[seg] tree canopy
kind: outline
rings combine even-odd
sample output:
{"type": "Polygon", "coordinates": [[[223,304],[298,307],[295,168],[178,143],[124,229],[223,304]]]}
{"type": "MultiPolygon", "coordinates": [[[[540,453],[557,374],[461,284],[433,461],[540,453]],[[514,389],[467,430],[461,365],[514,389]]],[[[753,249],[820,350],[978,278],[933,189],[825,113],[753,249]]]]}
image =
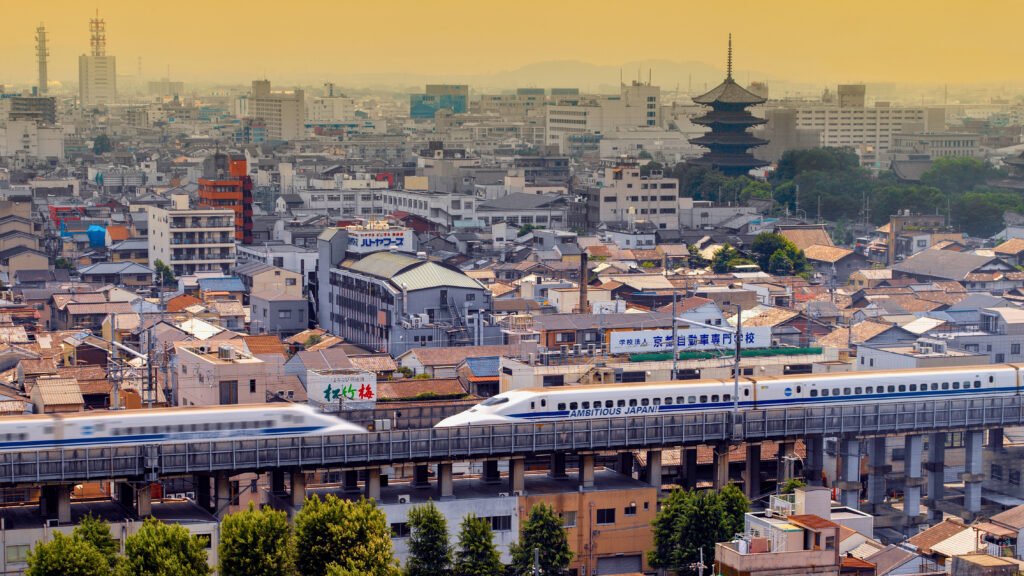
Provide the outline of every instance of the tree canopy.
{"type": "Polygon", "coordinates": [[[306,576],[322,576],[328,574],[330,566],[333,575],[346,572],[368,576],[395,576],[398,572],[393,556],[390,528],[383,513],[372,500],[362,499],[358,501],[344,500],[328,494],[324,500],[315,495],[307,499],[295,519],[296,553],[296,565],[300,573],[306,576]]]}
{"type": "Polygon", "coordinates": [[[451,570],[451,548],[449,544],[446,519],[431,501],[423,505],[413,507],[408,513],[408,522],[411,532],[408,548],[409,556],[406,567],[406,576],[435,576],[451,570]]]}
{"type": "Polygon", "coordinates": [[[119,552],[117,543],[113,538],[108,524],[90,513],[83,517],[72,533],[73,537],[78,538],[90,544],[106,558],[109,567],[114,568],[118,562],[119,552]]]}
{"type": "Polygon", "coordinates": [[[185,527],[177,524],[166,524],[149,517],[137,533],[127,537],[125,541],[125,554],[118,566],[118,574],[124,576],[205,576],[210,573],[205,546],[200,538],[192,535],[185,527]]]}
{"type": "Polygon", "coordinates": [[[703,563],[708,566],[713,564],[716,543],[728,540],[743,530],[744,516],[750,504],[739,489],[731,485],[719,492],[676,489],[663,503],[652,524],[654,532],[654,549],[648,552],[648,561],[652,567],[672,570],[683,576],[691,576],[698,573],[696,566],[703,552],[703,563]]]}
{"type": "Polygon", "coordinates": [[[726,243],[714,254],[711,264],[712,270],[716,273],[726,273],[731,271],[735,266],[753,264],[754,262],[744,257],[734,248],[730,244],[726,243]]]}
{"type": "Polygon", "coordinates": [[[489,521],[470,513],[462,521],[457,547],[454,553],[453,572],[454,576],[500,576],[504,568],[500,561],[500,555],[493,542],[493,534],[489,521]]]}
{"type": "Polygon", "coordinates": [[[533,574],[534,555],[537,550],[540,573],[544,576],[564,575],[573,556],[568,544],[566,534],[562,527],[562,521],[551,506],[537,503],[531,510],[529,516],[522,526],[519,541],[512,546],[512,563],[509,568],[513,576],[528,576],[533,574]]]}
{"type": "Polygon", "coordinates": [[[247,510],[228,515],[222,522],[218,548],[219,572],[222,576],[289,576],[295,574],[294,565],[294,545],[292,532],[286,512],[274,510],[268,507],[258,509],[251,503],[247,510]]]}
{"type": "Polygon", "coordinates": [[[59,532],[53,532],[53,539],[47,542],[39,541],[30,551],[27,558],[28,567],[25,573],[28,576],[107,576],[111,574],[111,568],[106,558],[92,543],[78,536],[67,536],[59,532]]]}

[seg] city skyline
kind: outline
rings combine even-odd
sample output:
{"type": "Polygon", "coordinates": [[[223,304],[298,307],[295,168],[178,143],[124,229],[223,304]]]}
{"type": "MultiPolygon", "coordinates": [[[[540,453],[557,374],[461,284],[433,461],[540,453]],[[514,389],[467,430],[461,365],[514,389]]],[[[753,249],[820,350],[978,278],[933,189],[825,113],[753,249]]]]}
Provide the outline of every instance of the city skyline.
{"type": "MultiPolygon", "coordinates": [[[[109,53],[118,57],[121,75],[136,75],[141,57],[142,78],[155,79],[166,76],[191,82],[232,84],[263,76],[281,83],[345,82],[347,76],[357,84],[415,84],[424,80],[480,81],[485,85],[502,85],[502,76],[509,75],[507,88],[523,82],[516,73],[540,69],[555,77],[579,67],[597,67],[612,86],[616,68],[655,60],[676,64],[655,68],[655,83],[674,85],[692,80],[696,92],[723,68],[727,33],[734,33],[738,79],[775,81],[821,86],[842,82],[927,83],[932,84],[1015,83],[1011,71],[1021,52],[1012,27],[1024,14],[1024,5],[1007,1],[944,3],[945,11],[923,2],[887,3],[869,0],[853,9],[800,0],[773,6],[738,0],[724,14],[721,6],[692,3],[658,3],[631,14],[612,2],[568,2],[551,5],[532,0],[509,5],[451,0],[425,4],[391,1],[353,5],[312,1],[289,3],[258,1],[239,6],[184,1],[172,5],[153,5],[142,14],[133,3],[108,0],[91,5],[58,0],[40,6],[9,8],[0,29],[0,47],[8,57],[0,73],[0,84],[33,84],[36,74],[33,33],[41,21],[47,26],[50,53],[50,79],[68,83],[77,77],[77,57],[89,50],[88,21],[97,12],[107,23],[109,53]],[[985,33],[961,29],[965,14],[987,22],[985,33]],[[273,12],[275,29],[268,29],[265,17],[273,12]],[[957,42],[942,38],[956,29],[957,42]]],[[[626,80],[636,76],[636,69],[623,69],[626,80]]],[[[537,86],[545,85],[544,75],[538,73],[537,86]]]]}

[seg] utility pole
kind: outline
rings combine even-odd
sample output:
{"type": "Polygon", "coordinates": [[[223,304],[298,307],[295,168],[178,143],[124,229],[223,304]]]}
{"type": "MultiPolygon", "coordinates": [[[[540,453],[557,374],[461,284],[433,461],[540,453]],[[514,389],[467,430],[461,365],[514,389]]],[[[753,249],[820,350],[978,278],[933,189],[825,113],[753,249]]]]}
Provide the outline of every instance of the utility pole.
{"type": "Polygon", "coordinates": [[[539,548],[533,547],[533,566],[532,571],[534,576],[540,576],[541,572],[540,573],[539,552],[539,548]]]}
{"type": "Polygon", "coordinates": [[[734,340],[735,347],[734,364],[734,381],[733,404],[733,433],[735,436],[735,427],[739,420],[739,411],[738,407],[739,399],[739,384],[740,372],[741,350],[741,340],[742,312],[743,310],[741,305],[735,305],[737,311],[736,318],[736,330],[734,340]]]}
{"type": "Polygon", "coordinates": [[[678,349],[677,326],[677,291],[673,289],[672,318],[672,346],[673,350],[672,373],[671,380],[676,380],[678,377],[678,349]]]}

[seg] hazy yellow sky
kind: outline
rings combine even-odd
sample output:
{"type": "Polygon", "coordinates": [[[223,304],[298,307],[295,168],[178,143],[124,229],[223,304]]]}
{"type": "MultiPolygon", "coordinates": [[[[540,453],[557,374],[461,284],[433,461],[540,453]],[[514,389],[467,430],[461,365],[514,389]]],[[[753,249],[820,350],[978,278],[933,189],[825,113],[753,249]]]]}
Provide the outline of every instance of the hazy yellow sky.
{"type": "Polygon", "coordinates": [[[826,0],[654,0],[640,1],[572,0],[247,0],[180,0],[163,2],[151,0],[0,0],[0,83],[32,83],[35,77],[34,33],[37,23],[45,21],[50,37],[50,79],[69,80],[77,77],[77,56],[88,51],[88,21],[97,7],[107,23],[108,53],[117,55],[120,74],[133,73],[141,56],[144,77],[164,76],[168,64],[175,79],[241,81],[262,75],[283,81],[314,78],[329,79],[343,85],[347,74],[394,72],[440,75],[497,73],[540,61],[575,60],[610,66],[645,59],[706,62],[723,66],[726,33],[733,32],[738,68],[759,76],[820,84],[842,80],[959,83],[1020,81],[1024,50],[1020,29],[1024,16],[1024,0],[859,0],[851,3],[826,0]]]}

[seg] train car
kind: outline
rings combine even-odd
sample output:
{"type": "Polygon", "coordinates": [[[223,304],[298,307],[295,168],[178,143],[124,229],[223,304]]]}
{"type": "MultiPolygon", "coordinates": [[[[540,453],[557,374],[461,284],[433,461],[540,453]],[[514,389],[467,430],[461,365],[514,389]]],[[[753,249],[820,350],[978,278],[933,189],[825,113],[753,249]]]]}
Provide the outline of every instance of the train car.
{"type": "Polygon", "coordinates": [[[274,437],[366,433],[366,429],[331,415],[321,413],[306,405],[269,403],[262,404],[113,411],[98,411],[64,414],[43,414],[0,417],[0,450],[19,450],[52,448],[108,446],[226,439],[257,439],[274,437]]]}
{"type": "Polygon", "coordinates": [[[515,390],[496,395],[463,412],[442,420],[436,427],[448,427],[465,425],[555,421],[731,409],[736,404],[741,409],[749,409],[863,402],[898,402],[911,400],[1021,394],[1021,368],[1015,365],[993,365],[940,368],[756,377],[744,377],[740,379],[738,401],[734,402],[734,382],[730,380],[704,380],[605,385],[586,385],[515,390]]]}

